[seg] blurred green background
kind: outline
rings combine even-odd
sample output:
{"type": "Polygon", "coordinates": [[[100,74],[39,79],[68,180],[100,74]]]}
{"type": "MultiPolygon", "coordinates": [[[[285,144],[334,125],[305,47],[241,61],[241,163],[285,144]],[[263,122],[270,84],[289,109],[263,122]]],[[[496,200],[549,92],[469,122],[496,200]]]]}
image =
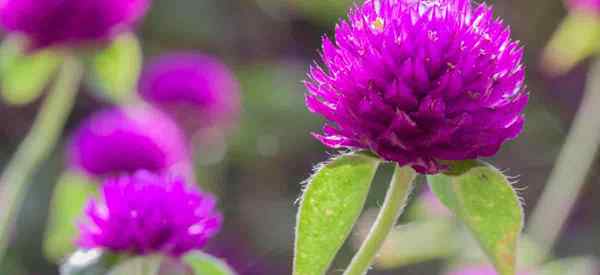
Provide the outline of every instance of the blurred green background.
{"type": "MultiPolygon", "coordinates": [[[[139,30],[145,55],[149,57],[172,51],[190,50],[216,55],[234,69],[241,84],[243,109],[239,128],[227,139],[227,154],[199,149],[197,172],[201,185],[219,195],[226,218],[225,230],[211,246],[221,254],[238,253],[247,260],[241,264],[240,274],[290,275],[296,206],[294,202],[300,193],[302,181],[309,176],[313,165],[324,160],[332,153],[310,136],[310,132],[319,130],[322,120],[308,112],[304,106],[302,81],[309,65],[318,54],[321,35],[332,33],[336,19],[344,14],[351,1],[341,0],[154,0],[152,9],[139,30]]],[[[549,175],[581,99],[588,65],[583,63],[565,76],[549,77],[542,72],[540,62],[541,52],[566,12],[561,0],[489,0],[495,6],[496,14],[512,26],[513,36],[526,47],[527,82],[532,100],[527,112],[528,121],[524,134],[517,140],[508,144],[492,161],[509,175],[518,177],[527,211],[531,211],[549,175]]],[[[64,165],[62,145],[34,178],[35,182],[18,222],[19,228],[9,254],[10,260],[0,267],[0,275],[53,275],[57,269],[42,256],[42,243],[51,191],[64,165]]],[[[596,162],[580,199],[558,246],[558,256],[593,255],[600,257],[600,193],[598,161],[596,162]]],[[[27,131],[39,104],[22,107],[9,107],[3,104],[0,109],[0,166],[6,161],[27,131]]],[[[67,134],[86,116],[108,104],[86,93],[80,93],[75,111],[69,123],[67,134]]],[[[383,272],[374,271],[370,274],[436,274],[443,262],[434,262],[383,272]]],[[[381,203],[387,183],[379,176],[367,206],[374,207],[381,203]]],[[[346,247],[332,273],[337,275],[352,254],[351,247],[346,247]]]]}

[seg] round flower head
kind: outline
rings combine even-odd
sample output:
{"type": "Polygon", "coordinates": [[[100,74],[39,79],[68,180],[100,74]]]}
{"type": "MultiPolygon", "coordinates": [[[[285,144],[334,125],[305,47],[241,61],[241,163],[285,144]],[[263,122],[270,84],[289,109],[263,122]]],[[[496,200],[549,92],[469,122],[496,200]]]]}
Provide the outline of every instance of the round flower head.
{"type": "Polygon", "coordinates": [[[182,178],[173,178],[160,176],[146,172],[139,172],[132,176],[110,179],[103,186],[101,199],[91,199],[86,207],[84,220],[80,223],[80,235],[78,243],[81,247],[89,249],[98,248],[118,252],[131,253],[141,255],[153,253],[160,253],[176,257],[180,256],[192,250],[201,249],[207,241],[219,231],[222,223],[222,217],[215,209],[215,198],[203,193],[191,186],[187,186],[182,178]]]}
{"type": "MultiPolygon", "coordinates": [[[[496,275],[498,274],[495,269],[491,266],[480,266],[478,267],[469,267],[455,270],[447,274],[450,275],[496,275]]],[[[518,273],[518,275],[529,275],[529,273],[527,273],[521,272],[523,273],[518,273]]]]}
{"type": "Polygon", "coordinates": [[[165,55],[157,58],[143,71],[139,84],[139,91],[144,99],[174,115],[180,123],[190,129],[220,127],[226,127],[233,123],[237,118],[239,110],[239,89],[238,84],[231,71],[223,64],[213,57],[199,54],[183,53],[165,55]]]}
{"type": "Polygon", "coordinates": [[[150,3],[150,0],[0,0],[0,24],[9,32],[21,33],[30,38],[34,48],[38,48],[60,44],[66,44],[70,46],[107,39],[120,32],[130,29],[137,20],[144,15],[150,3]]]}
{"type": "Polygon", "coordinates": [[[307,103],[309,109],[324,116],[329,122],[316,137],[327,146],[333,148],[345,147],[370,150],[387,160],[396,162],[400,165],[411,165],[420,173],[436,173],[443,169],[442,160],[463,160],[494,155],[505,141],[516,137],[522,130],[524,119],[521,114],[529,98],[524,89],[524,69],[522,65],[522,48],[510,39],[510,31],[500,20],[494,19],[492,9],[483,4],[473,7],[470,0],[368,0],[349,12],[349,20],[340,22],[335,31],[335,41],[323,38],[322,66],[314,65],[309,72],[307,103]]]}
{"type": "Polygon", "coordinates": [[[584,11],[589,12],[591,12],[595,14],[600,14],[600,0],[566,0],[567,6],[571,9],[584,11]]]}
{"type": "Polygon", "coordinates": [[[185,173],[179,169],[186,169],[189,160],[183,134],[172,120],[164,114],[152,108],[144,107],[132,107],[121,109],[110,109],[98,112],[83,123],[73,136],[69,147],[70,161],[74,167],[91,175],[100,177],[134,172],[138,170],[147,170],[155,172],[175,171],[185,173]]]}

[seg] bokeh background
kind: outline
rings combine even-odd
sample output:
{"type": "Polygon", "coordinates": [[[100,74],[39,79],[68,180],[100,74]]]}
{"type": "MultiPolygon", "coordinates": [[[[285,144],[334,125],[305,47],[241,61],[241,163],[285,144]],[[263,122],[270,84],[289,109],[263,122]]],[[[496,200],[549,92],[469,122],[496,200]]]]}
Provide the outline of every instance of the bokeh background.
{"type": "MultiPolygon", "coordinates": [[[[310,175],[313,165],[324,160],[332,153],[310,136],[310,131],[318,131],[322,122],[320,118],[309,113],[304,106],[302,81],[309,65],[318,54],[322,34],[331,34],[336,21],[353,1],[346,0],[154,0],[152,9],[138,31],[146,57],[182,50],[199,51],[217,56],[233,69],[241,85],[242,113],[239,125],[224,142],[225,150],[211,146],[199,149],[196,165],[199,182],[207,189],[217,194],[226,217],[225,229],[211,245],[215,254],[235,255],[242,260],[236,265],[241,274],[256,275],[276,275],[291,274],[293,235],[297,207],[294,203],[301,191],[301,182],[310,175]]],[[[560,0],[489,0],[495,6],[496,14],[512,26],[513,36],[526,47],[527,84],[533,98],[527,112],[526,130],[518,140],[509,143],[492,161],[509,175],[518,177],[527,211],[531,211],[545,184],[582,98],[588,63],[584,62],[567,74],[559,77],[543,74],[540,58],[542,50],[567,11],[560,0]]],[[[57,275],[57,268],[42,256],[42,245],[51,191],[64,167],[64,142],[34,178],[35,182],[18,221],[18,230],[9,254],[10,258],[0,269],[1,275],[57,275]]],[[[600,207],[600,169],[597,160],[556,251],[557,256],[592,255],[600,256],[600,207]]],[[[26,133],[35,115],[38,104],[14,108],[0,103],[0,166],[6,161],[26,133]]],[[[81,92],[66,133],[70,132],[83,118],[108,104],[88,93],[81,92]]],[[[441,260],[385,272],[375,271],[371,274],[434,274],[444,266],[441,260]]],[[[371,208],[380,204],[387,185],[383,177],[378,177],[368,203],[371,208]]],[[[351,255],[351,247],[346,246],[331,274],[338,274],[351,255]]],[[[94,87],[84,86],[85,91],[94,87]]]]}

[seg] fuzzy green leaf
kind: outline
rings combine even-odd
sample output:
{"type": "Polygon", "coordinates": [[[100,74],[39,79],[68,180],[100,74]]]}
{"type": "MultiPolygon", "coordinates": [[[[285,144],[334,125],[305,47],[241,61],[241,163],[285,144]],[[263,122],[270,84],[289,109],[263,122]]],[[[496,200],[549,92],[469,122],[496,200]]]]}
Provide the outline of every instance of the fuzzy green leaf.
{"type": "Polygon", "coordinates": [[[102,94],[117,103],[123,103],[136,96],[135,92],[142,65],[142,51],[139,42],[134,34],[127,33],[121,35],[114,40],[110,46],[100,51],[94,56],[93,63],[93,77],[96,85],[101,90],[102,94]]]}
{"type": "Polygon", "coordinates": [[[20,38],[11,36],[5,40],[0,48],[0,58],[1,92],[3,100],[8,104],[17,105],[24,105],[32,102],[40,96],[59,66],[61,59],[60,55],[50,49],[41,50],[30,53],[24,53],[24,43],[20,38]]]}
{"type": "Polygon", "coordinates": [[[315,174],[308,180],[306,188],[301,199],[299,213],[297,219],[294,265],[294,275],[320,275],[325,274],[335,256],[349,235],[362,210],[379,163],[378,159],[359,153],[351,153],[340,156],[317,168],[315,174]]]}
{"type": "Polygon", "coordinates": [[[195,275],[234,275],[237,273],[231,269],[224,261],[213,256],[200,252],[192,252],[185,256],[183,260],[194,272],[195,275]]]}
{"type": "Polygon", "coordinates": [[[484,163],[473,161],[459,163],[459,171],[452,174],[443,174],[428,176],[428,181],[433,191],[443,203],[465,223],[495,266],[500,275],[515,275],[515,268],[517,241],[520,236],[523,226],[523,211],[518,197],[507,177],[494,167],[484,163]]]}
{"type": "Polygon", "coordinates": [[[72,172],[65,172],[60,178],[55,188],[51,204],[48,228],[46,232],[46,238],[44,244],[44,251],[47,258],[55,262],[60,262],[68,254],[75,250],[74,242],[77,236],[77,230],[76,226],[77,220],[83,213],[83,209],[88,198],[97,193],[98,184],[91,182],[83,176],[72,172]]]}

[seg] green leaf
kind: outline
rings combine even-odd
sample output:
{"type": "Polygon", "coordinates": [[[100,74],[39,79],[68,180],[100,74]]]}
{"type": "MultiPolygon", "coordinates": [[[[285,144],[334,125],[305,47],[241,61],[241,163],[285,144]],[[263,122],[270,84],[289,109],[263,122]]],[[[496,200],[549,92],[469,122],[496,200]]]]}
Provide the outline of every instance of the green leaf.
{"type": "Polygon", "coordinates": [[[106,253],[97,249],[92,250],[79,250],[74,253],[60,266],[60,275],[105,275],[118,261],[119,257],[114,254],[106,253]]]}
{"type": "Polygon", "coordinates": [[[558,29],[549,43],[544,53],[543,59],[544,63],[544,69],[555,74],[561,74],[566,72],[573,68],[576,64],[600,51],[600,18],[594,13],[582,11],[574,11],[567,16],[558,29]]]}
{"type": "Polygon", "coordinates": [[[61,56],[50,49],[37,51],[29,53],[25,53],[23,47],[25,44],[22,40],[16,37],[10,37],[5,40],[0,49],[0,62],[1,90],[2,98],[6,103],[14,105],[25,105],[37,99],[42,93],[44,89],[49,83],[51,78],[56,71],[61,60],[61,56]]]}
{"type": "Polygon", "coordinates": [[[71,172],[65,172],[59,179],[59,181],[55,187],[51,204],[49,222],[46,233],[46,238],[44,244],[44,251],[47,258],[55,262],[59,262],[68,254],[75,250],[74,242],[77,236],[77,230],[76,226],[77,220],[83,213],[83,210],[88,198],[96,194],[98,185],[81,175],[71,172]]]}
{"type": "Polygon", "coordinates": [[[596,275],[600,270],[600,265],[597,261],[590,257],[579,257],[575,258],[571,258],[563,259],[546,264],[537,271],[531,274],[534,275],[596,275]]]}
{"type": "Polygon", "coordinates": [[[400,267],[432,260],[445,258],[452,255],[458,248],[457,240],[453,239],[454,225],[449,219],[434,219],[432,220],[415,222],[400,226],[391,232],[380,251],[375,260],[375,264],[378,268],[385,269],[394,269],[400,267]]]}
{"type": "Polygon", "coordinates": [[[117,103],[123,103],[136,96],[135,92],[141,69],[143,57],[141,47],[135,35],[130,33],[126,33],[121,35],[114,40],[110,46],[98,52],[93,59],[93,79],[95,84],[101,90],[102,94],[117,103]]]}
{"type": "Polygon", "coordinates": [[[443,174],[428,176],[429,183],[433,191],[443,203],[463,221],[474,235],[483,249],[494,264],[500,275],[515,275],[516,252],[517,242],[523,227],[523,211],[518,197],[507,177],[494,167],[484,163],[473,161],[459,163],[458,168],[451,176],[443,174]]]}
{"type": "Polygon", "coordinates": [[[294,266],[294,275],[321,275],[326,272],[335,256],[349,235],[362,210],[379,163],[378,159],[361,153],[351,153],[340,156],[317,168],[315,173],[308,181],[306,189],[301,199],[299,212],[297,220],[294,266]]]}
{"type": "Polygon", "coordinates": [[[107,275],[158,275],[160,272],[160,268],[161,264],[164,259],[160,256],[156,255],[151,256],[137,257],[126,260],[117,265],[109,271],[107,275]]]}
{"type": "Polygon", "coordinates": [[[193,252],[186,255],[182,260],[193,270],[195,275],[234,275],[237,273],[232,269],[222,260],[210,255],[200,252],[193,252]]]}

